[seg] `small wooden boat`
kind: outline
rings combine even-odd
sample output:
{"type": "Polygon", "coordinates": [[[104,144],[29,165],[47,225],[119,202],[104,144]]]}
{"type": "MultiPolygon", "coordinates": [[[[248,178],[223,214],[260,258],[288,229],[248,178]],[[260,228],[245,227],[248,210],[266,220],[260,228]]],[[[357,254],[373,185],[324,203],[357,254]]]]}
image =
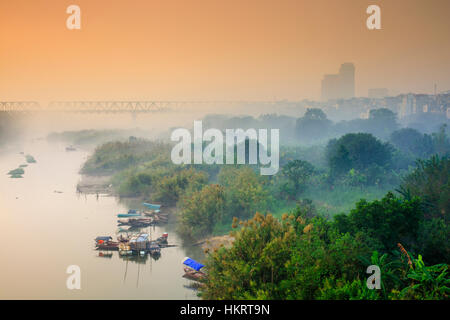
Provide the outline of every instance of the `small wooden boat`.
{"type": "Polygon", "coordinates": [[[184,267],[184,272],[186,273],[182,276],[184,277],[193,280],[198,281],[205,278],[206,276],[207,275],[200,270],[204,267],[204,265],[188,257],[187,257],[183,260],[183,264],[187,267],[184,267]]]}
{"type": "Polygon", "coordinates": [[[192,280],[199,281],[205,278],[206,276],[206,274],[200,271],[196,271],[187,267],[184,268],[185,274],[182,276],[184,277],[192,280]]]}
{"type": "Polygon", "coordinates": [[[119,250],[119,242],[110,241],[104,242],[103,243],[101,239],[99,243],[97,243],[96,248],[98,250],[109,250],[114,251],[119,250]]]}

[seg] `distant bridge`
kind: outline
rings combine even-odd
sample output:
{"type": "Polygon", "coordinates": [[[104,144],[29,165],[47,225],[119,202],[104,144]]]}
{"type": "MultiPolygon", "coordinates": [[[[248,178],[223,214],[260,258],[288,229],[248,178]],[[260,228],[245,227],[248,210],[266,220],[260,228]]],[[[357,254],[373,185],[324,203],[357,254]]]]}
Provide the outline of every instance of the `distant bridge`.
{"type": "Polygon", "coordinates": [[[11,113],[57,112],[72,113],[132,113],[130,114],[174,111],[180,107],[196,106],[201,105],[221,106],[252,105],[275,105],[277,101],[53,101],[49,103],[47,107],[42,107],[37,101],[14,101],[4,102],[0,101],[0,111],[11,113]]]}

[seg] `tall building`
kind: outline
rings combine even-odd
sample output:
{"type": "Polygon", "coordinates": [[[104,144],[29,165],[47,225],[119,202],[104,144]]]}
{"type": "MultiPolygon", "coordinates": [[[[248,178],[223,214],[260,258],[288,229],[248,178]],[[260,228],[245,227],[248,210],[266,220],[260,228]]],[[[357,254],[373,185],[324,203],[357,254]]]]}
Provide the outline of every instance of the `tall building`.
{"type": "Polygon", "coordinates": [[[399,117],[403,118],[409,115],[416,113],[416,99],[414,95],[412,94],[407,94],[403,96],[402,103],[401,102],[399,117]]]}
{"type": "Polygon", "coordinates": [[[324,77],[322,81],[322,90],[321,94],[322,96],[322,100],[331,100],[340,98],[340,96],[339,91],[340,93],[339,75],[335,74],[326,74],[328,75],[324,75],[324,77]]]}
{"type": "Polygon", "coordinates": [[[340,83],[341,89],[341,97],[345,99],[353,98],[355,95],[355,68],[353,63],[345,63],[341,65],[339,72],[340,83]]]}
{"type": "Polygon", "coordinates": [[[353,63],[345,63],[341,65],[341,66],[338,74],[327,74],[323,76],[322,85],[321,96],[323,101],[338,99],[347,99],[355,97],[355,68],[353,63]]]}

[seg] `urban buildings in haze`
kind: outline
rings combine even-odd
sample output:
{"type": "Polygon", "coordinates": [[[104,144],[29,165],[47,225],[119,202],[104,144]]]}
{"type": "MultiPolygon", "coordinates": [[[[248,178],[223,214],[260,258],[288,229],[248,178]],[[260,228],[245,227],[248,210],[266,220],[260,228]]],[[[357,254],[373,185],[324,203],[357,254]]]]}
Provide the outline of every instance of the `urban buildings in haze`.
{"type": "Polygon", "coordinates": [[[387,88],[373,88],[368,90],[368,97],[372,99],[381,99],[386,97],[390,94],[389,93],[387,88]]]}
{"type": "Polygon", "coordinates": [[[322,86],[321,95],[323,101],[333,100],[338,99],[349,99],[355,97],[355,68],[353,63],[345,63],[341,65],[338,74],[328,74],[324,75],[322,82],[322,86]]]}

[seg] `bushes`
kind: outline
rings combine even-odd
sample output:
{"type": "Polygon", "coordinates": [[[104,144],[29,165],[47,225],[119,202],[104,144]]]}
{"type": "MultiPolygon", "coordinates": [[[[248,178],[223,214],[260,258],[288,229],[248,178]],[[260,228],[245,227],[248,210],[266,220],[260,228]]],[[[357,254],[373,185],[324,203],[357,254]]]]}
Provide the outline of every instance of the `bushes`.
{"type": "Polygon", "coordinates": [[[258,213],[251,219],[242,223],[242,228],[234,233],[235,239],[232,248],[222,248],[209,255],[206,263],[208,271],[208,276],[201,290],[202,297],[208,299],[312,299],[317,298],[321,295],[320,290],[324,285],[325,278],[332,278],[354,277],[362,270],[358,256],[365,253],[368,249],[365,245],[349,235],[340,235],[327,228],[330,226],[319,219],[310,220],[302,217],[298,211],[284,217],[282,223],[270,215],[264,216],[258,213]]]}
{"type": "Polygon", "coordinates": [[[339,215],[335,216],[335,221],[337,229],[341,232],[348,232],[355,235],[358,232],[362,232],[382,245],[383,251],[389,251],[395,248],[398,242],[410,245],[414,244],[419,234],[419,228],[423,218],[423,213],[421,209],[421,202],[419,198],[415,198],[411,200],[402,200],[396,197],[392,193],[388,193],[383,199],[370,202],[362,200],[356,204],[356,208],[352,210],[349,215],[339,215]]]}
{"type": "Polygon", "coordinates": [[[417,167],[412,173],[405,177],[399,191],[404,196],[407,198],[414,196],[420,196],[423,198],[426,209],[427,217],[442,218],[448,223],[450,216],[450,158],[446,157],[439,157],[437,154],[426,160],[416,160],[417,167]]]}
{"type": "Polygon", "coordinates": [[[314,172],[314,168],[309,162],[301,160],[294,160],[289,162],[282,168],[282,172],[287,178],[289,182],[284,185],[284,191],[289,195],[295,199],[298,193],[300,193],[304,191],[311,176],[314,172]]]}
{"type": "Polygon", "coordinates": [[[87,174],[110,174],[151,161],[159,157],[164,156],[167,162],[169,162],[170,146],[167,144],[140,139],[131,139],[127,142],[122,142],[118,141],[106,143],[97,148],[92,156],[90,156],[83,166],[81,172],[87,174]]]}
{"type": "Polygon", "coordinates": [[[212,231],[214,226],[223,218],[225,210],[225,196],[224,187],[217,185],[206,185],[203,189],[184,196],[181,201],[180,223],[178,225],[178,230],[183,236],[193,238],[201,238],[209,235],[212,231]]]}
{"type": "Polygon", "coordinates": [[[225,187],[226,205],[226,217],[231,222],[231,217],[236,217],[246,219],[252,216],[257,211],[265,212],[269,209],[273,200],[269,193],[266,183],[268,178],[256,174],[254,170],[248,167],[242,166],[226,166],[221,169],[218,177],[219,183],[225,187]]]}
{"type": "MultiPolygon", "coordinates": [[[[373,202],[369,207],[360,205],[350,217],[355,229],[345,233],[341,232],[337,223],[319,217],[307,218],[305,212],[299,208],[292,213],[283,215],[282,221],[275,219],[269,214],[265,216],[258,213],[251,219],[239,224],[243,227],[233,233],[235,240],[231,248],[221,247],[208,255],[206,262],[208,276],[200,289],[200,296],[205,299],[365,299],[369,300],[392,299],[448,299],[450,282],[447,264],[426,266],[419,253],[416,260],[401,247],[403,256],[392,247],[385,248],[381,247],[381,253],[373,250],[377,245],[375,240],[382,244],[385,240],[394,241],[392,233],[400,219],[405,225],[400,237],[409,237],[406,224],[410,215],[405,213],[414,213],[416,206],[414,202],[402,201],[389,194],[380,202],[373,202]],[[378,220],[373,214],[380,214],[379,208],[383,205],[387,209],[399,209],[401,213],[388,220],[388,226],[381,224],[355,232],[360,225],[358,219],[369,219],[369,224],[378,220]],[[369,290],[366,284],[367,279],[366,268],[370,265],[378,265],[381,270],[381,290],[369,290]],[[385,239],[385,231],[390,239],[385,239]],[[394,252],[393,256],[385,251],[394,252]]],[[[381,221],[387,216],[379,216],[381,221]]],[[[234,220],[234,228],[238,226],[234,220]]]]}
{"type": "Polygon", "coordinates": [[[161,201],[170,205],[174,205],[182,196],[184,194],[201,190],[202,187],[208,183],[208,175],[204,172],[190,168],[173,172],[172,174],[163,177],[156,183],[153,198],[157,201],[161,201]]]}

